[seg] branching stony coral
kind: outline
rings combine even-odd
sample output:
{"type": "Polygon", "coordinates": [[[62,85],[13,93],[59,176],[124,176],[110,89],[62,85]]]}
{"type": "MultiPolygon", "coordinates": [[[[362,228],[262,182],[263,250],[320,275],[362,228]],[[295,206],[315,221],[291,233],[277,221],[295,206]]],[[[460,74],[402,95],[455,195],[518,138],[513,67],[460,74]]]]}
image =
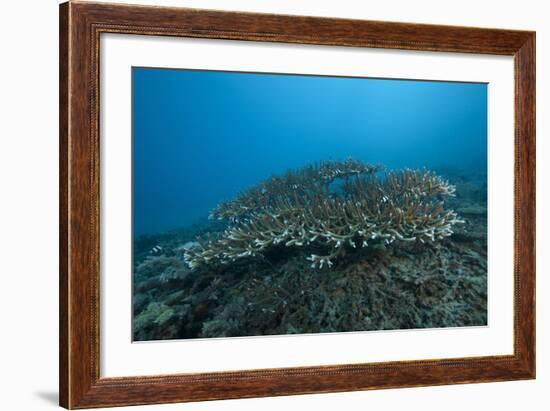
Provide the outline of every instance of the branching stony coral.
{"type": "Polygon", "coordinates": [[[328,162],[291,172],[282,177],[273,177],[242,194],[233,201],[221,204],[210,217],[231,219],[232,223],[221,235],[199,242],[197,246],[186,251],[185,260],[191,268],[212,264],[227,264],[242,258],[259,256],[275,246],[310,248],[313,252],[308,258],[314,268],[331,267],[336,259],[344,255],[347,250],[367,246],[374,241],[389,244],[396,242],[419,242],[436,241],[451,235],[453,225],[462,222],[454,211],[445,209],[441,197],[454,195],[455,187],[430,171],[403,170],[376,175],[383,167],[368,165],[351,159],[344,162],[328,162]]]}
{"type": "Polygon", "coordinates": [[[382,166],[366,164],[350,158],[344,161],[327,161],[310,165],[298,170],[290,170],[284,175],[271,177],[242,193],[233,200],[219,204],[210,214],[211,219],[228,219],[234,222],[239,220],[263,209],[276,206],[282,197],[290,198],[290,202],[295,197],[300,198],[326,194],[331,183],[338,179],[344,179],[354,175],[371,174],[384,170],[382,166]]]}

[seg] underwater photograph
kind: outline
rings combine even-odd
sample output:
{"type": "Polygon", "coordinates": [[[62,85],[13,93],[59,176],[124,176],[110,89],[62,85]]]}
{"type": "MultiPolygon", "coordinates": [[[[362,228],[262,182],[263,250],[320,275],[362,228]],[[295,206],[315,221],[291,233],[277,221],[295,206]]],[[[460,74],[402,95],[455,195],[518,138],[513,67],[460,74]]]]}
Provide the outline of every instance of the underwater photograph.
{"type": "Polygon", "coordinates": [[[132,67],[132,211],[133,341],[141,341],[487,326],[487,174],[488,105],[487,84],[462,82],[132,67]]]}

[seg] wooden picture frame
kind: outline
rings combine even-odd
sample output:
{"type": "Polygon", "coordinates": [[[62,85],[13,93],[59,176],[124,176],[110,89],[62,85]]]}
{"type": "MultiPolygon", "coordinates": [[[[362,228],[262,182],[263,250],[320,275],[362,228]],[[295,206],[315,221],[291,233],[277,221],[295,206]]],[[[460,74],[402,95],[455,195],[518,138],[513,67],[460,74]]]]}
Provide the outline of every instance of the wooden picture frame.
{"type": "Polygon", "coordinates": [[[535,32],[308,17],[198,10],[194,9],[70,2],[60,5],[60,353],[60,405],[67,408],[84,408],[329,392],[529,379],[535,378],[535,32]],[[100,342],[99,337],[99,194],[99,54],[101,33],[124,33],[128,34],[259,41],[446,52],[477,53],[513,56],[515,76],[515,139],[514,340],[514,355],[325,366],[117,378],[100,378],[99,365],[100,342]]]}

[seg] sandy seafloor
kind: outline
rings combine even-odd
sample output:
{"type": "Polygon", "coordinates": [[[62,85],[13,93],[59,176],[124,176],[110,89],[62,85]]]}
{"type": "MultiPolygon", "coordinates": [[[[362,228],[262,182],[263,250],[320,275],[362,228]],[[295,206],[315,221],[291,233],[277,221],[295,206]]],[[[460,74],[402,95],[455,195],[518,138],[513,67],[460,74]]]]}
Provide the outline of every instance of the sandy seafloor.
{"type": "Polygon", "coordinates": [[[140,236],[134,241],[133,284],[133,337],[138,341],[195,338],[269,335],[449,327],[482,326],[487,324],[487,187],[485,174],[466,174],[453,170],[437,170],[457,187],[456,197],[446,200],[446,207],[455,210],[466,223],[455,226],[453,236],[433,244],[396,245],[367,247],[348,254],[329,269],[313,269],[304,257],[308,251],[284,247],[274,250],[261,259],[245,259],[226,266],[189,270],[177,249],[207,232],[216,232],[225,228],[224,224],[207,220],[185,228],[155,235],[140,236]]]}

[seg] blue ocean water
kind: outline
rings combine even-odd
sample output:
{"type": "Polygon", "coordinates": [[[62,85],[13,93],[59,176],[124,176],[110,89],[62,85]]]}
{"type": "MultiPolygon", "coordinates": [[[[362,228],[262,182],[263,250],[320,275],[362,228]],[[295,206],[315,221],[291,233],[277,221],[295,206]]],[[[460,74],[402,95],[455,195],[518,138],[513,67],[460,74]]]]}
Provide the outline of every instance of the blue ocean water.
{"type": "Polygon", "coordinates": [[[349,157],[368,162],[384,164],[387,168],[449,168],[484,173],[487,166],[487,84],[451,82],[291,75],[146,68],[136,67],[132,69],[133,93],[133,222],[134,236],[157,233],[179,228],[201,221],[220,201],[230,199],[240,191],[272,175],[322,160],[342,160],[349,157]]]}

